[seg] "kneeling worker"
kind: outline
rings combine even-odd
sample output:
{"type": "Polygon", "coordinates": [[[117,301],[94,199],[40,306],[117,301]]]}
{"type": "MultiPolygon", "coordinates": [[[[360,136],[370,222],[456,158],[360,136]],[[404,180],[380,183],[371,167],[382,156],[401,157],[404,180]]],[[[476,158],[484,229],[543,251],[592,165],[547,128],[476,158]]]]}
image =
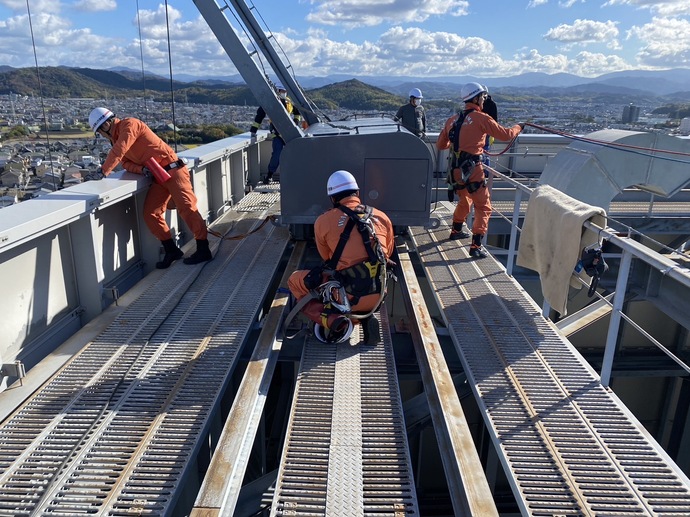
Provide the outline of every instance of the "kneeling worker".
{"type": "Polygon", "coordinates": [[[395,246],[393,225],[387,215],[378,209],[363,205],[359,197],[359,188],[355,178],[349,171],[340,170],[331,174],[327,183],[327,193],[334,207],[319,216],[315,222],[314,229],[316,246],[324,264],[311,270],[297,270],[288,279],[288,287],[299,304],[306,301],[301,310],[315,324],[314,331],[316,337],[325,342],[341,342],[348,339],[353,330],[353,320],[363,319],[365,341],[370,342],[379,338],[371,335],[377,330],[377,321],[372,315],[378,308],[385,294],[386,270],[395,246]],[[302,300],[310,294],[310,300],[302,300]]]}
{"type": "Polygon", "coordinates": [[[151,233],[162,242],[165,252],[163,260],[155,264],[158,269],[168,268],[173,262],[183,257],[183,252],[175,244],[164,216],[171,197],[180,216],[192,232],[196,241],[196,251],[190,256],[184,259],[184,264],[196,264],[213,259],[207,238],[207,225],[197,208],[197,199],[193,191],[188,170],[184,161],[180,160],[171,147],[162,140],[141,120],[134,118],[117,119],[109,109],[100,107],[93,109],[89,117],[89,124],[94,133],[105,137],[113,144],[102,167],[86,176],[84,181],[104,179],[121,162],[125,170],[133,173],[149,175],[152,171],[145,164],[151,159],[167,173],[168,179],[162,182],[156,181],[152,183],[144,201],[144,220],[151,233]]]}

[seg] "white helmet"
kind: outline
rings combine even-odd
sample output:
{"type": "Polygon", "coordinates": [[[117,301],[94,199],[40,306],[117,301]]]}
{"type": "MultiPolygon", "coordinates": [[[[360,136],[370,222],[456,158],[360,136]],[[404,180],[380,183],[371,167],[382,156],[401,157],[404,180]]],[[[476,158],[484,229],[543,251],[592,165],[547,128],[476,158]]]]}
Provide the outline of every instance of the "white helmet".
{"type": "Polygon", "coordinates": [[[423,98],[421,90],[418,88],[412,88],[409,93],[409,97],[420,98],[420,99],[423,98]]]}
{"type": "Polygon", "coordinates": [[[324,343],[341,343],[348,340],[353,332],[354,328],[352,321],[348,317],[346,328],[338,332],[334,332],[328,329],[326,329],[321,325],[317,323],[314,324],[314,336],[320,341],[324,343]]]}
{"type": "Polygon", "coordinates": [[[470,82],[462,86],[461,91],[461,99],[466,102],[472,99],[483,92],[488,93],[488,89],[484,86],[478,83],[474,82],[470,82]]]}
{"type": "Polygon", "coordinates": [[[89,116],[89,124],[93,132],[95,133],[103,123],[110,119],[114,117],[114,115],[111,111],[106,108],[99,107],[92,110],[89,116]]]}
{"type": "Polygon", "coordinates": [[[349,190],[359,190],[359,188],[355,178],[350,172],[343,170],[338,170],[331,174],[327,183],[327,193],[329,197],[341,192],[349,190]]]}

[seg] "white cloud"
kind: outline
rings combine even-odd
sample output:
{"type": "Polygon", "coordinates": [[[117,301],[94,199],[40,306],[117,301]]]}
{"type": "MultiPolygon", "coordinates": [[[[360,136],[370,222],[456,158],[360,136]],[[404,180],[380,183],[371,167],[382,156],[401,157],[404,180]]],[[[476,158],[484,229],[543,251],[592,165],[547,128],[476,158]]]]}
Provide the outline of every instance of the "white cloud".
{"type": "MultiPolygon", "coordinates": [[[[33,19],[34,14],[41,13],[59,13],[63,7],[59,0],[32,0],[29,5],[33,19]]],[[[0,5],[4,6],[18,14],[27,14],[27,0],[0,0],[0,5]]]]}
{"type": "Polygon", "coordinates": [[[114,11],[117,7],[117,0],[79,0],[73,3],[74,8],[80,11],[91,12],[97,12],[114,11]]]}
{"type": "MultiPolygon", "coordinates": [[[[538,71],[548,73],[566,72],[590,76],[633,67],[621,57],[607,54],[604,45],[617,49],[620,36],[617,22],[598,22],[587,19],[549,29],[544,38],[559,44],[557,52],[549,53],[528,47],[514,51],[514,55],[502,55],[490,39],[442,31],[433,31],[401,22],[364,41],[341,40],[339,29],[333,36],[325,29],[294,27],[273,34],[288,57],[296,74],[300,76],[337,74],[358,75],[429,76],[471,75],[488,78],[538,71]],[[574,47],[599,45],[595,51],[572,53],[574,47]]],[[[182,73],[200,76],[222,76],[236,73],[235,67],[201,16],[192,19],[183,17],[180,10],[170,7],[167,21],[162,1],[155,8],[139,11],[143,41],[138,40],[138,19],[133,11],[129,20],[131,26],[96,34],[92,28],[75,29],[70,22],[74,19],[42,12],[34,17],[34,26],[39,66],[63,65],[104,69],[114,66],[123,66],[138,70],[143,66],[147,70],[167,77],[171,60],[174,74],[182,73]],[[170,54],[168,50],[168,22],[170,27],[170,54]]],[[[635,27],[626,34],[632,48],[638,39],[642,43],[635,66],[653,67],[688,66],[690,59],[688,55],[690,27],[688,21],[659,18],[649,24],[635,27]]],[[[17,15],[0,21],[5,58],[2,64],[27,67],[27,56],[34,56],[25,12],[20,8],[17,15]]],[[[424,9],[422,16],[447,9],[449,5],[459,8],[461,3],[429,1],[423,4],[418,0],[389,0],[399,2],[396,7],[407,12],[424,9]]],[[[350,0],[347,6],[372,10],[373,0],[350,0]]],[[[345,0],[322,0],[319,5],[338,5],[345,9],[345,0]]],[[[13,0],[0,0],[5,5],[18,3],[13,0]]],[[[479,32],[489,38],[492,33],[479,32]]]]}
{"type": "MultiPolygon", "coordinates": [[[[40,66],[55,66],[68,64],[72,66],[90,66],[96,68],[107,68],[106,64],[110,62],[98,58],[98,49],[104,49],[113,50],[113,55],[107,59],[118,59],[117,40],[93,34],[90,29],[73,29],[68,19],[48,13],[32,13],[32,23],[35,46],[36,58],[40,66]]],[[[34,48],[31,42],[28,15],[22,15],[6,20],[0,24],[3,29],[3,45],[8,65],[13,66],[17,65],[26,66],[26,55],[34,56],[34,48]]]]}
{"type": "MultiPolygon", "coordinates": [[[[123,51],[129,62],[138,63],[137,67],[141,68],[141,53],[143,57],[145,69],[155,71],[160,74],[169,75],[170,59],[172,59],[173,74],[178,73],[205,75],[219,75],[236,73],[229,58],[201,16],[189,21],[184,21],[180,12],[169,5],[167,22],[165,6],[161,3],[156,10],[141,10],[139,13],[142,35],[141,45],[138,39],[132,40],[123,51]],[[168,25],[170,34],[170,54],[168,50],[168,25]],[[184,70],[179,69],[180,63],[184,63],[184,70]]],[[[137,26],[137,20],[134,16],[131,23],[137,26]]]]}
{"type": "Polygon", "coordinates": [[[617,39],[619,32],[617,26],[618,22],[609,21],[603,22],[577,19],[572,25],[563,24],[551,29],[544,35],[544,39],[552,41],[556,41],[568,45],[587,45],[597,43],[605,43],[612,48],[621,48],[617,39]]]}
{"type": "Polygon", "coordinates": [[[420,23],[433,16],[462,16],[467,14],[469,5],[468,0],[388,0],[384,2],[377,0],[311,0],[318,5],[307,17],[307,21],[319,24],[351,28],[393,23],[420,23]]]}
{"type": "Polygon", "coordinates": [[[619,56],[582,52],[571,58],[564,54],[545,55],[534,49],[520,51],[510,59],[502,58],[490,41],[476,37],[465,38],[456,34],[444,32],[431,32],[416,28],[393,27],[382,34],[377,41],[358,44],[331,40],[325,31],[312,31],[305,36],[294,39],[280,33],[275,35],[280,45],[290,57],[298,75],[326,75],[336,73],[358,75],[428,76],[471,75],[479,77],[492,77],[507,76],[536,71],[547,73],[567,72],[587,76],[593,76],[617,70],[632,68],[619,56]]]}
{"type": "Polygon", "coordinates": [[[633,68],[623,59],[616,55],[608,55],[583,51],[568,61],[568,72],[576,75],[588,77],[593,77],[613,71],[625,70],[633,68]]]}
{"type": "Polygon", "coordinates": [[[578,2],[585,3],[585,0],[562,0],[559,2],[559,6],[563,8],[569,8],[571,7],[578,2]]]}
{"type": "Polygon", "coordinates": [[[637,38],[644,44],[637,54],[637,58],[640,64],[647,66],[663,67],[686,66],[690,65],[690,21],[676,18],[654,18],[651,22],[642,26],[634,26],[628,33],[628,38],[637,38]]]}
{"type": "Polygon", "coordinates": [[[534,8],[539,6],[544,5],[548,3],[548,0],[531,0],[528,5],[527,7],[530,8],[534,8]]]}
{"type": "Polygon", "coordinates": [[[690,14],[690,3],[686,0],[609,0],[603,6],[609,6],[620,5],[636,7],[640,9],[648,9],[651,13],[662,16],[671,16],[686,15],[690,14]]]}

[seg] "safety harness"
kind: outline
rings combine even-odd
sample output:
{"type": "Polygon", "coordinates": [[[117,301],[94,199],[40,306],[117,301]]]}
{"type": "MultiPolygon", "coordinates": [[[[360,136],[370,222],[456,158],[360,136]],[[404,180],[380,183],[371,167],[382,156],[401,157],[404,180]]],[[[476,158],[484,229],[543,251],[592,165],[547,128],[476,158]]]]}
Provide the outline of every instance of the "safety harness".
{"type": "MultiPolygon", "coordinates": [[[[339,204],[337,208],[348,216],[348,220],[340,236],[332,257],[322,265],[312,269],[305,279],[305,284],[310,290],[309,294],[298,301],[285,320],[284,329],[288,328],[292,320],[309,301],[317,298],[324,304],[324,310],[321,315],[321,326],[326,329],[328,316],[335,313],[346,315],[352,319],[365,319],[371,316],[379,307],[386,293],[388,277],[395,278],[392,272],[387,270],[388,261],[375,230],[372,217],[373,209],[365,205],[360,205],[354,210],[339,204]],[[361,237],[367,254],[367,260],[338,271],[336,268],[355,225],[361,237]],[[351,310],[352,305],[356,305],[363,296],[379,293],[380,297],[372,310],[365,314],[354,314],[351,310]],[[325,282],[321,282],[324,275],[328,278],[325,282]],[[319,286],[311,288],[317,281],[319,286]]],[[[284,335],[289,339],[298,334],[290,336],[284,335]]]]}
{"type": "Polygon", "coordinates": [[[458,113],[458,117],[449,130],[448,136],[452,146],[449,156],[447,178],[447,183],[451,186],[453,190],[460,190],[467,188],[470,193],[477,191],[485,182],[468,182],[476,165],[481,162],[481,155],[472,154],[464,151],[460,151],[459,141],[460,131],[466,117],[473,109],[467,109],[458,113]],[[461,169],[461,177],[459,182],[455,180],[453,173],[455,169],[461,169]]]}
{"type": "Polygon", "coordinates": [[[343,205],[338,205],[339,209],[345,213],[349,218],[332,256],[324,265],[324,271],[331,271],[334,278],[342,284],[348,294],[353,297],[351,303],[356,305],[361,297],[369,294],[385,292],[386,274],[386,267],[387,259],[375,231],[372,218],[373,209],[365,205],[360,205],[353,210],[343,205]],[[336,268],[345,247],[355,226],[360,234],[369,259],[338,272],[336,268]]]}

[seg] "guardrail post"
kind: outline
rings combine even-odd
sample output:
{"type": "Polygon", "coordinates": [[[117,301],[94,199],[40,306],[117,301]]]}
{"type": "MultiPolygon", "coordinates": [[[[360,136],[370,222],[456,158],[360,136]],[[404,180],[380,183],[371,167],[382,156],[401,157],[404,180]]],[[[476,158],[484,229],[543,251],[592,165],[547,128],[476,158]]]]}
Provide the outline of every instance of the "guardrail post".
{"type": "Polygon", "coordinates": [[[625,298],[627,285],[632,259],[632,253],[623,249],[621,258],[610,320],[608,330],[601,372],[601,382],[602,386],[608,387],[610,383],[614,355],[620,326],[621,314],[625,298]]]}
{"type": "Polygon", "coordinates": [[[517,246],[516,245],[517,229],[519,222],[520,208],[522,196],[522,190],[516,187],[515,192],[515,196],[513,213],[510,236],[507,264],[507,274],[512,277],[513,271],[513,266],[515,259],[517,246]]]}

